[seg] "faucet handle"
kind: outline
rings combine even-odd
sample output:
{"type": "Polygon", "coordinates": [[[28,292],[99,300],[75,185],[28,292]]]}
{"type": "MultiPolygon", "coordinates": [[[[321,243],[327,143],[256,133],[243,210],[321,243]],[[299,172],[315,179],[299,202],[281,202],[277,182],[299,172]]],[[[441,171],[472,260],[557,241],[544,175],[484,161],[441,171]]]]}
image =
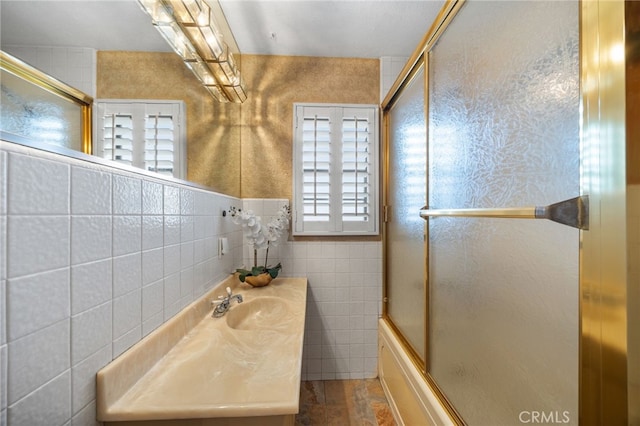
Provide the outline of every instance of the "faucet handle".
{"type": "Polygon", "coordinates": [[[228,296],[231,296],[232,294],[231,288],[230,287],[226,287],[226,289],[228,296]]]}

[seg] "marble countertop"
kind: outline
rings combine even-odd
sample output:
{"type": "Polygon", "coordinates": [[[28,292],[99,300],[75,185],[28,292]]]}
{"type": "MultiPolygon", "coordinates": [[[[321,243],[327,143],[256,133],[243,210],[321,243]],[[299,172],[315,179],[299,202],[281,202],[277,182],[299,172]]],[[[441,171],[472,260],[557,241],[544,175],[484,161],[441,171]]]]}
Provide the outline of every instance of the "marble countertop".
{"type": "Polygon", "coordinates": [[[147,420],[276,415],[293,414],[298,412],[307,282],[306,278],[278,278],[266,287],[253,288],[246,284],[241,284],[235,279],[223,283],[217,290],[206,295],[97,373],[97,395],[98,419],[102,421],[147,420]],[[212,319],[209,303],[223,293],[226,286],[232,287],[233,293],[242,295],[244,300],[240,305],[234,302],[225,316],[212,319]],[[175,343],[169,346],[164,340],[175,343]]]}

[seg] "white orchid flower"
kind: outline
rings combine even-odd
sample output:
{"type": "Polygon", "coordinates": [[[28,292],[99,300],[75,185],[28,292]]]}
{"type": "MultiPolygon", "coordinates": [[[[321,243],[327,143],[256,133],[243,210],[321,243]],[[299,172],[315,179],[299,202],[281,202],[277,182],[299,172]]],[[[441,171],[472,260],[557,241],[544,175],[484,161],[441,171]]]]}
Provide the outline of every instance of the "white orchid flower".
{"type": "Polygon", "coordinates": [[[265,262],[264,268],[267,267],[268,254],[270,245],[276,245],[289,226],[290,209],[287,205],[278,210],[272,220],[266,225],[262,225],[261,218],[255,215],[253,211],[249,210],[242,210],[234,211],[232,215],[234,224],[241,225],[242,229],[243,235],[248,244],[253,247],[254,253],[254,266],[257,266],[257,249],[266,249],[265,262]]]}

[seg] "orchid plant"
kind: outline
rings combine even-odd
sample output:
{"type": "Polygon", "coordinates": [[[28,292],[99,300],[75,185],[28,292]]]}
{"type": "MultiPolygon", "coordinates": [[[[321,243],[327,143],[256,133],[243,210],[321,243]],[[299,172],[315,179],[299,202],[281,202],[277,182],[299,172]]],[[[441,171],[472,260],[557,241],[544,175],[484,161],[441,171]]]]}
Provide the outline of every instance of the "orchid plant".
{"type": "Polygon", "coordinates": [[[240,282],[244,282],[247,276],[256,276],[267,272],[273,278],[277,277],[279,272],[282,267],[281,262],[272,267],[268,266],[269,247],[277,245],[278,241],[289,227],[290,211],[289,206],[284,205],[267,225],[262,225],[260,217],[255,215],[252,210],[239,210],[231,209],[231,214],[233,221],[236,225],[241,225],[246,242],[253,248],[253,266],[250,270],[244,269],[238,269],[240,282]],[[258,249],[266,249],[264,265],[258,266],[258,249]]]}

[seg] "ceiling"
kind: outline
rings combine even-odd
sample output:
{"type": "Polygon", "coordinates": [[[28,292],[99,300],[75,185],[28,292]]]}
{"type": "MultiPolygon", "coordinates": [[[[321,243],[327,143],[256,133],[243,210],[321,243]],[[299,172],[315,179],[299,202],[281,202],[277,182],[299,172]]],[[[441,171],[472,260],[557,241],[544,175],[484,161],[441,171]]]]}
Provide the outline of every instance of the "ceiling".
{"type": "Polygon", "coordinates": [[[168,45],[151,24],[149,16],[141,9],[136,0],[86,1],[26,0],[0,0],[0,44],[8,45],[89,47],[101,50],[172,51],[168,45]]]}
{"type": "MultiPolygon", "coordinates": [[[[219,0],[241,53],[250,54],[377,58],[383,56],[409,56],[422,38],[443,4],[442,0],[219,0]]],[[[166,43],[152,26],[149,17],[141,10],[136,0],[38,0],[0,0],[0,41],[2,45],[26,45],[91,47],[101,50],[170,51],[166,43]]]]}
{"type": "Polygon", "coordinates": [[[335,1],[324,0],[272,1],[220,0],[223,10],[242,53],[305,56],[325,56],[377,58],[383,56],[409,56],[420,41],[435,18],[444,2],[432,0],[365,0],[335,1]]]}

